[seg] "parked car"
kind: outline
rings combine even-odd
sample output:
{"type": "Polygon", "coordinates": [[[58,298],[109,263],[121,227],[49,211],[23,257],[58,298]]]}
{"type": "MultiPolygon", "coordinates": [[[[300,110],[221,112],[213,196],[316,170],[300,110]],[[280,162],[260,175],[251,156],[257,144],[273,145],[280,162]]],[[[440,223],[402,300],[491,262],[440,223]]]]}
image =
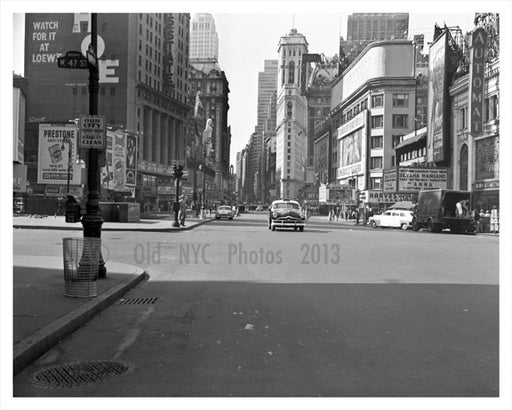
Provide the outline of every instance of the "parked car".
{"type": "Polygon", "coordinates": [[[269,212],[268,229],[274,231],[276,227],[281,227],[292,228],[296,231],[297,230],[303,231],[305,226],[305,215],[298,202],[290,200],[276,200],[270,205],[269,212]]]}
{"type": "Polygon", "coordinates": [[[231,206],[225,205],[221,205],[217,207],[215,215],[216,219],[226,218],[232,220],[234,216],[234,213],[231,206]]]}
{"type": "Polygon", "coordinates": [[[386,210],[383,214],[379,215],[375,215],[370,217],[368,223],[372,228],[383,227],[400,228],[404,230],[412,228],[412,222],[414,217],[414,213],[409,210],[386,210]]]}

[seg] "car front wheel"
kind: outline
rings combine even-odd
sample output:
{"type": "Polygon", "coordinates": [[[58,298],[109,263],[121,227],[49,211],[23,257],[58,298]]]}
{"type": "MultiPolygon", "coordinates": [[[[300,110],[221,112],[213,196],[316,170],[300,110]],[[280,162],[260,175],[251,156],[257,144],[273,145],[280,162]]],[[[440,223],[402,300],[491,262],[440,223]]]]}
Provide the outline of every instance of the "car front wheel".
{"type": "Polygon", "coordinates": [[[375,221],[373,220],[371,221],[370,222],[370,226],[373,228],[377,228],[377,225],[375,221]]]}
{"type": "Polygon", "coordinates": [[[407,223],[403,223],[401,226],[402,231],[403,230],[407,230],[408,229],[408,225],[407,223]]]}

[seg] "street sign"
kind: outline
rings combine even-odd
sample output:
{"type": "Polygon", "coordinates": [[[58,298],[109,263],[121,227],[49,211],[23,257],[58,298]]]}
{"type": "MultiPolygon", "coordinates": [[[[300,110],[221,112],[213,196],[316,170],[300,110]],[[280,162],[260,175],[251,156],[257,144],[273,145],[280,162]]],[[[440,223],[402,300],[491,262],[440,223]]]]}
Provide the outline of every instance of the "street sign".
{"type": "Polygon", "coordinates": [[[89,69],[89,65],[88,61],[80,52],[74,51],[68,51],[64,57],[58,57],[58,68],[82,69],[89,69]]]}
{"type": "Polygon", "coordinates": [[[95,67],[97,67],[97,58],[95,48],[90,44],[88,49],[86,53],[88,62],[89,62],[90,66],[95,67]]]}
{"type": "Polygon", "coordinates": [[[106,138],[105,121],[104,116],[90,115],[81,115],[79,123],[80,127],[78,146],[80,148],[84,148],[105,149],[106,145],[106,138]]]}

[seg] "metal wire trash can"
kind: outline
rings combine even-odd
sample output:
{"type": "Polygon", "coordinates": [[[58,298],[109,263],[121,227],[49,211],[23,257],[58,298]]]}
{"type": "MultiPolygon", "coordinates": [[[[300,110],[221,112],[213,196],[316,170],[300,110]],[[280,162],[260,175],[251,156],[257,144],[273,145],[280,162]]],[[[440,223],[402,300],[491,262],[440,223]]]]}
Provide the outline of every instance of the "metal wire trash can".
{"type": "Polygon", "coordinates": [[[71,297],[93,297],[97,296],[97,283],[101,250],[101,238],[92,238],[88,237],[80,238],[76,237],[74,238],[63,238],[63,252],[64,270],[65,288],[64,295],[71,297]]]}

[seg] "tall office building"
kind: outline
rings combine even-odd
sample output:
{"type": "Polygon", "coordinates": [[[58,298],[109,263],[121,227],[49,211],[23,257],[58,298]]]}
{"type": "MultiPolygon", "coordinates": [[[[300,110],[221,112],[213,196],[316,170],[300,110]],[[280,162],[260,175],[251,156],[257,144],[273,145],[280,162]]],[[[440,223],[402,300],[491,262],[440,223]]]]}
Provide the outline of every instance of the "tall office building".
{"type": "Polygon", "coordinates": [[[277,91],[277,82],[278,60],[264,60],[264,71],[258,73],[258,106],[257,127],[256,132],[263,132],[265,129],[265,124],[268,114],[268,105],[273,93],[277,91]]]}
{"type": "Polygon", "coordinates": [[[354,13],[348,16],[347,23],[347,41],[340,37],[340,55],[346,57],[349,63],[353,61],[361,52],[366,46],[372,42],[382,40],[407,39],[409,27],[409,13],[354,13]]]}
{"type": "Polygon", "coordinates": [[[216,30],[215,21],[212,15],[207,13],[201,13],[194,15],[191,22],[190,51],[190,59],[210,59],[218,61],[218,57],[219,43],[218,34],[216,30]]]}
{"type": "MultiPolygon", "coordinates": [[[[120,13],[106,14],[100,13],[97,18],[99,82],[99,94],[98,113],[103,116],[108,127],[122,129],[138,140],[137,180],[133,179],[131,187],[126,184],[124,188],[134,192],[137,199],[158,208],[158,202],[172,199],[168,187],[172,186],[172,161],[185,159],[186,115],[192,108],[187,105],[188,81],[188,48],[190,16],[186,14],[141,13],[120,13]]],[[[57,13],[43,14],[26,14],[25,31],[25,74],[28,79],[27,138],[26,154],[29,159],[29,167],[37,169],[38,155],[38,129],[40,123],[67,122],[89,112],[88,70],[58,68],[56,59],[72,50],[80,50],[84,56],[90,41],[91,24],[90,13],[61,14],[57,13]]],[[[34,187],[34,192],[42,193],[53,185],[49,183],[34,187]]]]}
{"type": "Polygon", "coordinates": [[[280,38],[278,49],[280,65],[278,75],[276,130],[276,177],[279,181],[279,197],[297,198],[304,181],[304,168],[307,158],[307,100],[301,93],[300,82],[301,78],[302,56],[308,52],[308,43],[304,35],[299,33],[293,27],[288,34],[280,38]]]}

